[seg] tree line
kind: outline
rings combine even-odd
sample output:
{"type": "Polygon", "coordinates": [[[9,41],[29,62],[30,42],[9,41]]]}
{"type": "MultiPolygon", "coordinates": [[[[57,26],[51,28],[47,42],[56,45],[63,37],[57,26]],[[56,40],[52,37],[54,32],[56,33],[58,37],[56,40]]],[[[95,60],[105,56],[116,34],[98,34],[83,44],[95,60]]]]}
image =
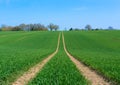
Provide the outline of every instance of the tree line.
{"type": "MultiPolygon", "coordinates": [[[[50,31],[48,30],[53,31],[57,31],[59,29],[59,25],[58,25],[51,23],[50,24],[46,26],[42,24],[38,23],[39,24],[21,24],[17,26],[13,26],[1,25],[0,30],[1,31],[50,31]]],[[[86,27],[82,29],[76,28],[70,28],[69,31],[73,31],[86,30],[90,31],[91,30],[113,30],[115,29],[111,26],[110,25],[107,29],[97,28],[93,29],[91,25],[87,24],[89,25],[84,26],[86,27]]],[[[65,29],[66,31],[66,28],[65,29]]]]}
{"type": "Polygon", "coordinates": [[[21,24],[17,26],[13,26],[1,25],[0,30],[1,31],[49,31],[47,30],[53,31],[57,31],[59,28],[59,26],[55,24],[51,23],[50,24],[46,26],[42,24],[38,23],[39,24],[21,24]]]}
{"type": "Polygon", "coordinates": [[[115,30],[115,28],[114,28],[111,26],[110,25],[107,29],[97,28],[93,29],[91,25],[87,24],[84,29],[74,28],[70,28],[69,31],[74,31],[85,30],[89,30],[87,31],[94,30],[115,30]]]}

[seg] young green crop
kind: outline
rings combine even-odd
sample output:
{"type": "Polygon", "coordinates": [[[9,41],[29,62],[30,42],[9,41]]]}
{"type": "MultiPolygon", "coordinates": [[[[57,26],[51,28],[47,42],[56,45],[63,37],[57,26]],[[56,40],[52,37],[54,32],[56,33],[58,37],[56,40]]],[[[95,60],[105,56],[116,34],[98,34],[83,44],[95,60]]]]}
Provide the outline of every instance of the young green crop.
{"type": "Polygon", "coordinates": [[[105,77],[110,80],[117,84],[119,84],[120,82],[120,50],[120,31],[82,31],[80,32],[64,32],[66,45],[69,52],[79,60],[83,62],[87,65],[94,69],[98,72],[102,74],[105,77]]]}
{"type": "Polygon", "coordinates": [[[87,85],[87,81],[85,79],[80,73],[76,67],[69,58],[66,54],[63,48],[62,39],[60,42],[60,47],[58,53],[45,65],[41,71],[37,76],[38,77],[34,78],[31,82],[30,81],[28,85],[87,85]]]}
{"type": "Polygon", "coordinates": [[[57,45],[58,33],[58,32],[26,32],[0,32],[0,85],[7,85],[11,82],[12,82],[18,77],[23,74],[23,72],[27,71],[29,68],[41,61],[50,54],[55,51],[57,45]]]}

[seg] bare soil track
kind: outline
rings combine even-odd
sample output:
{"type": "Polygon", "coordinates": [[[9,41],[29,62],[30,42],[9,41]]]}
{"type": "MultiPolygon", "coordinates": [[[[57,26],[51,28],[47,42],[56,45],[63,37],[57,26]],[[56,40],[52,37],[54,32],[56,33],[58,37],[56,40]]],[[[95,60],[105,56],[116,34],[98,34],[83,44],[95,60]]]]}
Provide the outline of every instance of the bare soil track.
{"type": "Polygon", "coordinates": [[[14,82],[13,81],[12,85],[26,85],[29,81],[35,77],[38,72],[40,72],[40,71],[45,64],[58,52],[60,39],[60,34],[59,34],[57,47],[56,51],[50,55],[45,59],[44,60],[33,67],[31,68],[26,72],[19,78],[14,82]]]}
{"type": "Polygon", "coordinates": [[[90,82],[91,82],[92,85],[110,85],[110,83],[104,80],[104,78],[99,75],[94,71],[90,69],[90,68],[86,66],[82,63],[73,57],[67,50],[65,45],[64,36],[62,32],[62,37],[63,41],[64,49],[66,53],[76,66],[78,69],[83,75],[83,77],[84,75],[86,79],[90,82]]]}
{"type": "MultiPolygon", "coordinates": [[[[82,63],[73,57],[67,50],[65,45],[64,36],[62,32],[62,37],[64,49],[66,53],[76,66],[78,69],[83,75],[83,77],[84,75],[86,79],[91,82],[92,85],[110,85],[110,83],[104,80],[104,78],[99,75],[94,71],[90,69],[90,68],[86,66],[82,63]]],[[[14,82],[13,81],[12,85],[25,85],[32,79],[36,76],[39,71],[40,73],[40,71],[45,64],[58,52],[59,48],[60,39],[60,35],[59,33],[57,48],[55,52],[50,55],[45,59],[44,60],[33,67],[31,68],[26,72],[19,78],[14,82]]]]}

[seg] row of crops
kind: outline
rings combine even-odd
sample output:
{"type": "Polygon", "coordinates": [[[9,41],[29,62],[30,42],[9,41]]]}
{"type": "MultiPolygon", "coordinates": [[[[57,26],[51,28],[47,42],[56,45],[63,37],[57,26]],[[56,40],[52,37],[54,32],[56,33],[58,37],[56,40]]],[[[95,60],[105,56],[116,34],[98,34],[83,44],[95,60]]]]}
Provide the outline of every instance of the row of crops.
{"type": "MultiPolygon", "coordinates": [[[[44,59],[50,54],[54,52],[56,48],[58,39],[59,32],[0,32],[0,85],[8,85],[19,77],[26,71],[31,67],[42,61],[44,59]]],[[[120,52],[120,31],[76,31],[72,32],[62,32],[64,33],[65,41],[67,49],[74,57],[98,72],[98,73],[102,75],[107,79],[119,85],[120,81],[120,52]]],[[[63,48],[62,38],[61,37],[60,43],[59,50],[57,54],[48,62],[38,74],[35,78],[29,81],[28,85],[88,85],[89,83],[82,75],[78,70],[76,67],[66,54],[63,48]]]]}
{"type": "Polygon", "coordinates": [[[83,31],[81,32],[64,32],[66,45],[68,51],[77,59],[81,61],[85,64],[92,68],[93,69],[95,69],[98,73],[102,75],[109,80],[119,85],[120,83],[120,31],[91,31],[85,32],[87,31],[83,31]]]}
{"type": "Polygon", "coordinates": [[[30,81],[28,85],[87,85],[87,81],[85,79],[80,73],[77,69],[76,67],[66,54],[63,48],[62,39],[61,39],[60,43],[60,47],[58,52],[45,66],[37,76],[36,78],[35,78],[31,81],[30,81]]]}
{"type": "Polygon", "coordinates": [[[26,32],[0,32],[0,85],[7,85],[11,83],[9,82],[13,82],[16,78],[20,76],[31,67],[35,65],[36,64],[41,61],[50,54],[54,52],[56,48],[58,37],[58,32],[26,32]]]}

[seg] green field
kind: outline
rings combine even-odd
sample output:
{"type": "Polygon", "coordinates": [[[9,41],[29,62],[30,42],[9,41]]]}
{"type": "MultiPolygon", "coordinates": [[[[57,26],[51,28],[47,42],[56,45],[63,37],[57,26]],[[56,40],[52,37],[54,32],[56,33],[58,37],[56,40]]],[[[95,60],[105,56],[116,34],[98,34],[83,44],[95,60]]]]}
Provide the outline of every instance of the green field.
{"type": "Polygon", "coordinates": [[[60,47],[58,52],[57,55],[54,56],[45,66],[42,70],[33,81],[30,82],[29,85],[88,85],[86,80],[85,79],[80,73],[77,69],[76,67],[69,58],[66,54],[63,48],[62,39],[61,39],[60,43],[60,47]]]}
{"type": "Polygon", "coordinates": [[[60,33],[56,32],[0,32],[0,85],[6,85],[13,81],[18,77],[23,74],[24,71],[28,70],[28,69],[42,60],[50,54],[55,51],[57,45],[58,35],[60,33]]]}
{"type": "MultiPolygon", "coordinates": [[[[30,68],[40,62],[56,50],[57,45],[58,41],[58,36],[60,32],[36,32],[38,31],[32,32],[23,31],[19,32],[13,32],[7,31],[9,32],[0,32],[0,85],[9,85],[18,78],[25,72],[30,68]]],[[[116,31],[112,30],[114,31],[79,31],[63,32],[65,39],[66,47],[68,51],[72,55],[77,59],[97,72],[108,80],[112,82],[117,85],[119,85],[120,81],[120,31],[116,31]]],[[[88,85],[89,81],[85,79],[70,59],[66,54],[63,48],[62,38],[61,36],[60,43],[60,44],[58,52],[42,69],[35,78],[29,81],[28,85],[88,85]]]]}
{"type": "Polygon", "coordinates": [[[95,69],[98,73],[102,74],[105,78],[109,79],[109,80],[118,84],[120,83],[120,31],[83,31],[79,32],[64,32],[65,39],[67,50],[77,59],[81,61],[85,64],[92,68],[93,69],[95,69]]]}

